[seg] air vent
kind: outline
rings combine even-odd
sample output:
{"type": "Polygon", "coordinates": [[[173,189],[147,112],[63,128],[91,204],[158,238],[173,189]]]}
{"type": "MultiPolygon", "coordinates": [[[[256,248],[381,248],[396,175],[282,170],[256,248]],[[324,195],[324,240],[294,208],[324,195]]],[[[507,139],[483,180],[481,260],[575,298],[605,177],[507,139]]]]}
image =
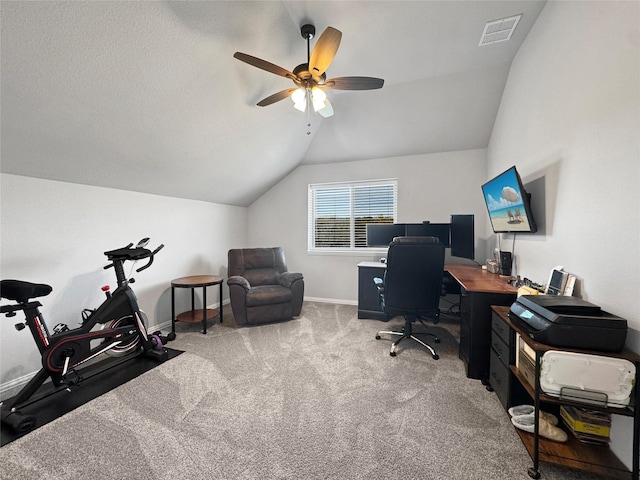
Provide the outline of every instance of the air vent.
{"type": "Polygon", "coordinates": [[[483,46],[505,41],[510,39],[522,15],[522,14],[498,20],[488,22],[485,27],[478,46],[483,46]]]}

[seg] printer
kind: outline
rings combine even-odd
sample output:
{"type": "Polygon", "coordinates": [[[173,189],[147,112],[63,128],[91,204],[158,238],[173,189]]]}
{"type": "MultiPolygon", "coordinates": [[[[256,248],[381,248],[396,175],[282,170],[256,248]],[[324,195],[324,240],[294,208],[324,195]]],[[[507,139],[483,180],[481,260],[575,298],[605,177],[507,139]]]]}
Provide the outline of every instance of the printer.
{"type": "Polygon", "coordinates": [[[534,340],[551,346],[592,350],[607,352],[620,352],[624,348],[627,332],[627,321],[604,311],[599,307],[576,297],[566,296],[532,295],[522,295],[510,307],[509,316],[513,323],[522,329],[524,333],[534,340]]]}

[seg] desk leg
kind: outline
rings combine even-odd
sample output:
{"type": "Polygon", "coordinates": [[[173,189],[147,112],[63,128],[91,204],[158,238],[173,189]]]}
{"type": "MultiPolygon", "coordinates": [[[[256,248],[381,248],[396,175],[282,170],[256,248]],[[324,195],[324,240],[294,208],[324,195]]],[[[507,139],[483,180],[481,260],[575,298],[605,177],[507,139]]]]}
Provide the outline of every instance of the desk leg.
{"type": "Polygon", "coordinates": [[[221,280],[219,287],[219,309],[220,323],[224,322],[223,321],[223,283],[221,280]]]}
{"type": "Polygon", "coordinates": [[[172,325],[171,330],[172,335],[175,337],[175,287],[172,286],[171,299],[171,321],[172,325]]]}
{"type": "Polygon", "coordinates": [[[540,386],[540,370],[541,352],[537,349],[534,356],[536,356],[535,363],[535,383],[534,414],[534,430],[533,463],[533,467],[529,468],[528,471],[529,476],[534,479],[539,479],[541,475],[539,469],[539,436],[540,400],[541,387],[540,386]]]}
{"type": "Polygon", "coordinates": [[[206,334],[207,332],[206,320],[207,316],[207,312],[206,307],[207,309],[206,294],[206,286],[204,286],[203,289],[203,306],[202,304],[203,312],[203,333],[206,334]]]}
{"type": "MultiPolygon", "coordinates": [[[[638,414],[640,407],[640,383],[636,380],[633,388],[634,408],[633,435],[633,443],[632,452],[633,456],[632,461],[632,480],[638,480],[640,477],[640,457],[639,453],[640,449],[640,415],[638,414]]],[[[638,372],[640,366],[640,362],[635,361],[636,368],[636,372],[638,372]]]]}

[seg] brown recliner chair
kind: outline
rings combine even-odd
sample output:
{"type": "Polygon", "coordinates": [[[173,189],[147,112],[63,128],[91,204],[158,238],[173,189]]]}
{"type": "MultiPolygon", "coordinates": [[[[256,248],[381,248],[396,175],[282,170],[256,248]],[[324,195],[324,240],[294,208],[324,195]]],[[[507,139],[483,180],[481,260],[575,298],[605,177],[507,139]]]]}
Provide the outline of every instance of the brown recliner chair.
{"type": "Polygon", "coordinates": [[[288,319],[300,315],[303,301],[304,285],[303,275],[299,273],[287,272],[284,253],[281,247],[265,248],[232,249],[228,251],[228,283],[232,309],[237,326],[258,324],[288,319]]]}

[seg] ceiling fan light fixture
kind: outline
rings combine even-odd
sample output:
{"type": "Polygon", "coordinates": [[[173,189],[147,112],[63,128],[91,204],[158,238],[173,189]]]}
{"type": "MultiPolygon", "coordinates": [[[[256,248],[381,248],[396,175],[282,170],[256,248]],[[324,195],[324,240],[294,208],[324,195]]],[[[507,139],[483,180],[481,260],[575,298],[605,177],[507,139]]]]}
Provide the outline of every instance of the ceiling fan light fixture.
{"type": "Polygon", "coordinates": [[[294,103],[294,108],[302,112],[306,110],[307,101],[306,94],[306,89],[301,87],[297,89],[292,93],[291,97],[294,103]]]}
{"type": "Polygon", "coordinates": [[[316,112],[320,114],[320,115],[326,118],[333,116],[334,113],[333,108],[328,99],[325,102],[325,106],[321,109],[316,112]]]}
{"type": "Polygon", "coordinates": [[[291,71],[256,57],[240,52],[234,52],[234,58],[260,69],[292,80],[296,87],[283,90],[258,101],[257,106],[263,107],[280,101],[287,97],[291,97],[297,110],[308,113],[308,118],[312,108],[323,117],[333,116],[333,108],[324,90],[329,88],[340,90],[370,90],[382,88],[385,80],[372,77],[339,77],[327,79],[326,70],[333,61],[341,42],[342,32],[332,27],[327,27],[317,40],[312,52],[310,48],[310,40],[315,34],[315,27],[310,24],[306,24],[301,27],[301,34],[307,45],[307,62],[299,65],[291,71]]]}
{"type": "Polygon", "coordinates": [[[315,112],[317,112],[326,106],[325,103],[326,97],[326,93],[321,89],[317,87],[313,87],[311,90],[311,96],[313,107],[315,112]]]}

